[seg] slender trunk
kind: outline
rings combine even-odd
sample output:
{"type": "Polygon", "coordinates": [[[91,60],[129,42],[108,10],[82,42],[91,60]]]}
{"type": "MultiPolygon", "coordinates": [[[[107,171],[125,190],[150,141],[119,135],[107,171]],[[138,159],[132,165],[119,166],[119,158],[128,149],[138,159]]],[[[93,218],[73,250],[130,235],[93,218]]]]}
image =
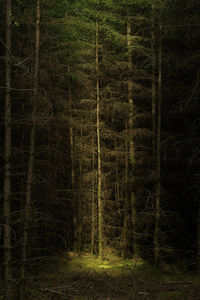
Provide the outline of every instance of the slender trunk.
{"type": "Polygon", "coordinates": [[[156,265],[160,264],[159,263],[160,249],[160,243],[159,239],[160,233],[160,217],[161,207],[160,209],[161,203],[161,116],[162,94],[162,28],[161,15],[160,13],[159,24],[159,32],[158,59],[158,102],[157,133],[157,175],[156,196],[156,202],[155,219],[155,223],[154,244],[154,257],[156,265]]]}
{"type": "MultiPolygon", "coordinates": [[[[71,170],[71,172],[73,168],[73,172],[71,173],[72,177],[72,183],[74,191],[73,192],[73,216],[74,236],[74,243],[73,247],[75,252],[79,254],[81,250],[82,238],[82,222],[81,218],[82,200],[82,167],[83,169],[82,163],[83,143],[83,119],[82,114],[81,112],[80,131],[80,135],[78,138],[78,148],[80,149],[79,162],[78,160],[79,166],[79,176],[78,189],[75,194],[75,161],[74,152],[72,157],[71,158],[73,166],[71,170]]],[[[73,137],[73,140],[71,140],[71,146],[75,149],[76,146],[74,146],[75,141],[73,137]]]]}
{"type": "MultiPolygon", "coordinates": [[[[134,181],[134,177],[133,179],[134,174],[135,156],[135,147],[133,137],[133,88],[132,81],[130,78],[127,85],[128,89],[128,93],[129,113],[129,120],[128,122],[130,135],[129,138],[129,151],[130,171],[130,176],[133,183],[134,181]]],[[[134,185],[131,192],[131,207],[132,217],[133,237],[133,257],[138,256],[137,238],[136,233],[136,215],[137,217],[136,210],[136,203],[135,198],[134,185]]],[[[128,21],[127,26],[127,44],[128,52],[131,45],[131,25],[128,21]]],[[[132,72],[132,58],[130,53],[128,56],[129,71],[132,72]]]]}
{"type": "Polygon", "coordinates": [[[79,253],[81,249],[82,233],[82,223],[81,219],[82,205],[82,172],[83,166],[82,162],[83,160],[82,156],[83,150],[83,117],[81,112],[81,128],[80,145],[80,150],[81,156],[80,154],[79,169],[80,178],[79,189],[79,195],[77,205],[77,252],[79,253]]]}
{"type": "MultiPolygon", "coordinates": [[[[95,250],[95,223],[96,215],[95,198],[95,176],[93,176],[92,179],[92,218],[91,235],[91,254],[94,254],[95,250]]],[[[93,122],[92,124],[92,170],[94,173],[95,167],[95,146],[94,135],[94,131],[93,122]]],[[[91,122],[92,120],[92,115],[91,117],[91,122]]]]}
{"type": "Polygon", "coordinates": [[[10,300],[13,298],[12,281],[12,262],[11,239],[11,207],[10,209],[11,203],[11,97],[10,93],[11,89],[11,56],[10,58],[11,52],[11,4],[12,6],[11,0],[7,0],[6,5],[6,43],[5,66],[5,87],[6,85],[5,93],[5,160],[4,195],[4,205],[3,209],[4,223],[4,255],[5,277],[5,282],[6,300],[10,300]]]}
{"type": "Polygon", "coordinates": [[[118,212],[119,217],[121,217],[120,198],[121,200],[122,195],[120,185],[119,167],[119,165],[117,151],[117,140],[115,139],[114,145],[114,149],[116,153],[115,160],[115,197],[116,209],[118,212]]]}
{"type": "MultiPolygon", "coordinates": [[[[128,123],[129,123],[130,136],[129,147],[129,151],[130,161],[131,165],[134,165],[135,159],[135,153],[133,137],[132,130],[133,132],[133,88],[132,81],[133,80],[129,79],[127,84],[128,90],[128,94],[129,112],[129,119],[128,123]]],[[[129,23],[127,23],[127,44],[128,52],[131,45],[131,24],[129,23]]],[[[132,72],[132,58],[130,53],[128,56],[128,61],[129,71],[132,72]]]]}
{"type": "Polygon", "coordinates": [[[98,184],[97,182],[98,190],[97,194],[98,202],[98,239],[99,253],[99,257],[101,258],[103,254],[103,220],[102,222],[103,217],[102,196],[102,185],[101,164],[101,156],[100,135],[100,98],[99,77],[99,49],[98,51],[99,45],[99,27],[98,20],[96,20],[96,87],[97,107],[97,146],[98,166],[98,184]]]}
{"type": "MultiPolygon", "coordinates": [[[[124,185],[120,185],[120,174],[118,157],[117,152],[117,145],[118,143],[116,138],[115,137],[114,146],[114,150],[116,154],[115,157],[115,199],[115,204],[118,218],[121,219],[121,218],[123,214],[121,208],[120,202],[123,197],[123,193],[122,186],[124,185]]],[[[120,239],[121,255],[123,258],[125,255],[124,238],[124,234],[123,229],[121,235],[120,239]]]]}
{"type": "MultiPolygon", "coordinates": [[[[123,230],[123,234],[122,239],[123,243],[122,244],[122,258],[125,258],[127,254],[127,240],[128,222],[128,185],[128,162],[129,160],[128,155],[129,151],[128,147],[128,143],[126,140],[125,147],[125,181],[124,188],[125,186],[124,199],[124,215],[123,230]]],[[[128,126],[127,127],[127,122],[126,125],[126,130],[128,126]]]]}
{"type": "MultiPolygon", "coordinates": [[[[77,226],[77,203],[76,198],[74,194],[75,188],[75,180],[74,161],[74,140],[73,136],[72,117],[72,95],[71,82],[70,80],[69,91],[68,89],[69,105],[69,115],[70,113],[69,120],[69,129],[70,149],[70,156],[71,168],[70,172],[71,182],[72,204],[73,216],[73,224],[74,236],[73,247],[75,252],[78,252],[78,248],[77,243],[78,239],[77,226]]],[[[68,67],[68,71],[70,74],[70,67],[68,67]]]]}
{"type": "MultiPolygon", "coordinates": [[[[75,177],[74,166],[74,146],[73,135],[72,118],[72,93],[71,86],[69,86],[69,102],[70,118],[69,130],[70,138],[70,151],[71,167],[71,181],[72,197],[74,196],[75,177]]],[[[69,70],[70,72],[70,69],[69,70]]]]}
{"type": "Polygon", "coordinates": [[[119,203],[120,193],[119,177],[119,172],[117,164],[118,164],[117,159],[116,159],[115,176],[115,201],[117,202],[116,205],[118,205],[120,207],[119,203]]]}
{"type": "Polygon", "coordinates": [[[118,166],[117,151],[117,142],[115,138],[114,147],[116,148],[114,148],[116,152],[115,167],[115,201],[118,203],[115,203],[119,206],[117,207],[120,207],[119,201],[120,197],[120,189],[119,174],[118,166]]]}
{"type": "MultiPolygon", "coordinates": [[[[156,135],[157,137],[156,130],[157,129],[156,122],[156,39],[155,24],[155,20],[153,15],[152,17],[151,26],[151,36],[152,34],[151,41],[152,61],[152,166],[154,170],[156,166],[156,151],[157,153],[156,144],[156,135]]],[[[154,4],[152,4],[152,15],[154,14],[154,4]]]]}
{"type": "Polygon", "coordinates": [[[197,270],[200,271],[200,205],[199,203],[198,218],[198,225],[197,240],[197,270]]]}
{"type": "Polygon", "coordinates": [[[35,46],[35,59],[34,78],[33,87],[34,89],[32,101],[32,126],[30,136],[29,162],[28,164],[27,183],[26,190],[25,209],[24,229],[23,238],[22,256],[21,273],[21,279],[22,281],[20,289],[20,300],[24,299],[24,290],[26,274],[26,270],[28,255],[28,244],[29,230],[30,214],[31,206],[32,190],[34,171],[35,147],[35,137],[36,119],[35,121],[36,115],[36,103],[38,99],[38,84],[39,62],[39,53],[40,31],[40,0],[37,0],[36,17],[36,26],[35,31],[36,29],[35,46]]]}

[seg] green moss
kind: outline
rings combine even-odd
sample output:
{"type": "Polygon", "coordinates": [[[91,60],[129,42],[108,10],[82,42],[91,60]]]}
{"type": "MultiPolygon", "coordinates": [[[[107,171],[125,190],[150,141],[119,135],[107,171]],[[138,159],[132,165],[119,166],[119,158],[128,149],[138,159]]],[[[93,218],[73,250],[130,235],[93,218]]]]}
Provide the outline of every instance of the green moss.
{"type": "Polygon", "coordinates": [[[67,259],[66,262],[66,270],[70,272],[72,271],[89,270],[97,272],[101,272],[107,270],[112,271],[112,275],[118,275],[123,272],[128,272],[134,270],[139,266],[140,266],[144,263],[143,261],[138,259],[136,260],[131,259],[131,260],[126,259],[122,259],[113,254],[109,254],[105,257],[101,259],[96,257],[96,256],[89,254],[83,254],[79,257],[75,257],[69,261],[67,259]]]}

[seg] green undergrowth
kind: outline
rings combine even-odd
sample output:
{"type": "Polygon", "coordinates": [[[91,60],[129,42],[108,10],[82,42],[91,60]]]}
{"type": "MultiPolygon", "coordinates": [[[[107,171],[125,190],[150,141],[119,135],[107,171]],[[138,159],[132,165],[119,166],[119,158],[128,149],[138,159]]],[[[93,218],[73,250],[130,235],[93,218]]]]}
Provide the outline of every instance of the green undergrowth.
{"type": "Polygon", "coordinates": [[[141,258],[129,259],[123,259],[113,253],[105,256],[107,257],[100,258],[95,255],[91,255],[90,253],[84,253],[78,254],[70,252],[66,252],[58,259],[56,261],[55,265],[53,265],[53,270],[49,270],[47,273],[49,277],[59,276],[59,274],[67,274],[87,272],[102,274],[102,273],[106,273],[110,276],[114,277],[119,276],[126,276],[133,275],[143,280],[152,278],[161,280],[165,282],[176,281],[186,281],[192,282],[195,284],[200,284],[200,275],[196,273],[190,273],[186,271],[175,265],[171,264],[162,263],[159,268],[145,261],[141,258]]]}
{"type": "Polygon", "coordinates": [[[61,256],[37,277],[37,281],[34,280],[30,285],[33,291],[37,291],[38,296],[29,290],[28,295],[32,294],[32,299],[42,300],[63,299],[87,300],[94,299],[114,299],[125,300],[130,299],[145,300],[179,300],[183,299],[188,300],[200,300],[200,277],[197,273],[193,274],[185,272],[176,266],[162,263],[159,269],[140,258],[132,259],[123,259],[112,253],[101,259],[94,255],[87,253],[83,253],[79,255],[75,253],[69,252],[61,256]]]}
{"type": "Polygon", "coordinates": [[[74,254],[73,257],[68,258],[68,255],[64,256],[64,258],[62,258],[64,264],[65,264],[67,273],[68,272],[77,271],[92,271],[100,273],[104,272],[108,272],[111,276],[116,276],[132,272],[145,263],[142,259],[122,259],[117,256],[113,254],[110,254],[103,258],[98,258],[97,256],[85,253],[85,254],[78,255],[74,254]]]}

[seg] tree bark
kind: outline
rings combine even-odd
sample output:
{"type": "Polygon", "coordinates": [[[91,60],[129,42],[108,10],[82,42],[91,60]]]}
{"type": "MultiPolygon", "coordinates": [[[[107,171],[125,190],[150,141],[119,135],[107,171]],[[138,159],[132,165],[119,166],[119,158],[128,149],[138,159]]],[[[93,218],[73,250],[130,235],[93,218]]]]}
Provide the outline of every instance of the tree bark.
{"type": "MultiPolygon", "coordinates": [[[[69,129],[70,149],[70,159],[71,167],[70,171],[71,185],[72,203],[73,217],[73,230],[74,234],[73,239],[73,246],[74,252],[78,252],[78,225],[77,218],[78,210],[76,198],[74,193],[75,191],[75,178],[74,159],[74,139],[73,135],[72,116],[72,98],[71,79],[68,91],[69,103],[69,129]]],[[[68,71],[70,74],[70,67],[68,67],[68,71]]]]}
{"type": "Polygon", "coordinates": [[[79,188],[79,194],[77,204],[77,252],[79,253],[81,249],[82,233],[82,191],[83,185],[82,181],[83,167],[83,159],[82,155],[83,151],[83,116],[81,112],[81,127],[80,146],[80,154],[81,152],[79,163],[79,173],[80,177],[79,188]]]}
{"type": "Polygon", "coordinates": [[[157,135],[156,130],[157,130],[156,119],[156,34],[155,27],[154,8],[154,2],[152,5],[152,11],[151,30],[151,43],[152,63],[152,166],[154,171],[156,167],[156,155],[157,151],[156,146],[157,143],[156,138],[157,135]]]}
{"type": "MultiPolygon", "coordinates": [[[[95,176],[93,176],[92,181],[92,204],[91,202],[92,210],[92,216],[91,233],[91,254],[94,254],[95,250],[95,237],[96,221],[95,223],[96,217],[96,213],[95,196],[95,176]]],[[[95,149],[94,132],[94,127],[92,122],[92,170],[94,173],[95,169],[95,149]]],[[[91,123],[92,121],[92,113],[91,115],[91,123]]]]}
{"type": "Polygon", "coordinates": [[[98,170],[98,180],[97,184],[98,188],[97,196],[98,200],[98,239],[99,253],[99,257],[102,258],[103,254],[103,216],[102,195],[102,184],[101,163],[101,155],[100,134],[100,97],[99,76],[99,27],[98,20],[96,20],[96,87],[97,107],[97,150],[98,170]]]}
{"type": "MultiPolygon", "coordinates": [[[[132,182],[134,182],[134,178],[135,156],[135,149],[133,133],[133,86],[132,81],[133,80],[129,79],[127,84],[128,92],[129,115],[128,126],[129,124],[129,151],[130,171],[130,175],[132,182]]],[[[132,221],[133,237],[133,256],[135,257],[139,255],[138,252],[137,240],[136,231],[136,215],[137,217],[136,210],[136,203],[134,187],[133,185],[130,198],[131,204],[132,221]]],[[[129,51],[131,44],[131,25],[128,21],[127,26],[127,47],[128,51],[129,51]]],[[[128,59],[129,71],[132,72],[132,59],[131,54],[128,54],[128,59]]]]}
{"type": "Polygon", "coordinates": [[[4,182],[4,204],[3,208],[4,226],[4,255],[5,277],[5,282],[6,300],[13,300],[12,277],[12,268],[11,231],[11,97],[10,93],[11,89],[11,10],[12,4],[11,0],[6,0],[6,43],[5,66],[5,127],[5,162],[4,169],[5,167],[4,182]]]}
{"type": "MultiPolygon", "coordinates": [[[[124,187],[125,185],[124,198],[124,215],[123,228],[122,245],[122,255],[121,253],[122,258],[126,258],[127,254],[127,244],[128,226],[128,189],[128,169],[129,159],[128,155],[129,151],[128,146],[128,141],[126,141],[125,144],[125,172],[124,176],[125,178],[125,182],[124,187]]],[[[126,122],[126,131],[128,127],[126,122]]]]}
{"type": "Polygon", "coordinates": [[[39,48],[40,38],[40,0],[37,0],[36,15],[36,24],[35,31],[36,29],[35,44],[35,62],[34,73],[33,86],[34,92],[33,90],[32,107],[32,126],[30,135],[29,158],[27,178],[26,192],[25,207],[24,230],[23,235],[22,260],[21,267],[21,280],[20,295],[20,299],[23,300],[24,298],[24,291],[26,275],[26,270],[28,255],[28,244],[29,230],[30,216],[32,196],[32,189],[34,173],[35,148],[35,141],[36,119],[36,104],[38,100],[38,84],[39,62],[39,54],[40,46],[39,48]]]}
{"type": "Polygon", "coordinates": [[[200,205],[199,203],[198,214],[198,225],[197,240],[197,254],[196,252],[197,256],[197,269],[199,273],[200,271],[200,205]]]}
{"type": "Polygon", "coordinates": [[[158,106],[157,111],[158,109],[157,122],[157,172],[157,176],[156,195],[156,199],[155,220],[155,224],[154,243],[154,257],[156,265],[160,264],[159,263],[160,251],[160,242],[159,238],[160,234],[160,228],[161,198],[161,116],[162,94],[162,29],[161,14],[160,12],[159,21],[159,26],[158,47],[158,106]]]}

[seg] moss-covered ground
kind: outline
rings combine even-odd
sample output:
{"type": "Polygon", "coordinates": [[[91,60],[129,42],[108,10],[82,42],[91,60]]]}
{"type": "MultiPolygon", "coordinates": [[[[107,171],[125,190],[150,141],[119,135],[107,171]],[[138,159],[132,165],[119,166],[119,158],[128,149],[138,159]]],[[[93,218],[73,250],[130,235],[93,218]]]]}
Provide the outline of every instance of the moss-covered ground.
{"type": "Polygon", "coordinates": [[[27,289],[27,299],[42,300],[62,300],[66,299],[81,300],[103,299],[108,300],[114,299],[119,300],[182,300],[200,300],[200,276],[193,274],[186,273],[174,266],[163,264],[159,270],[140,259],[121,259],[113,254],[107,255],[103,260],[89,254],[83,254],[79,256],[72,253],[70,255],[66,253],[55,264],[50,266],[48,271],[37,275],[37,280],[33,279],[31,284],[31,288],[27,289]]]}

